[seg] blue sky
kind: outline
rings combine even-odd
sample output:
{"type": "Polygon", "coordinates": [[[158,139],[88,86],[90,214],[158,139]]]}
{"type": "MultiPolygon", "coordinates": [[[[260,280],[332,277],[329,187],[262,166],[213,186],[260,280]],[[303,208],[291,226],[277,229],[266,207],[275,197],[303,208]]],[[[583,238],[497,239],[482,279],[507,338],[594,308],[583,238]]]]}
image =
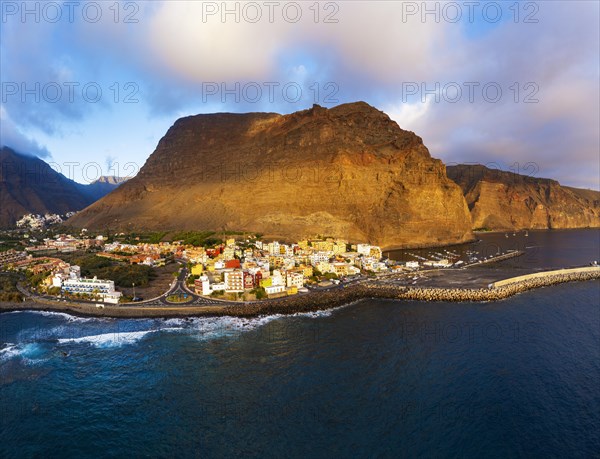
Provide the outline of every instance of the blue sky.
{"type": "Polygon", "coordinates": [[[316,102],[326,107],[362,99],[389,114],[400,126],[421,135],[433,156],[448,163],[477,162],[514,170],[535,162],[538,176],[555,178],[565,184],[600,189],[599,2],[475,2],[373,2],[275,2],[228,2],[224,7],[232,12],[223,16],[223,2],[17,2],[0,0],[0,78],[3,87],[0,102],[0,143],[26,153],[38,155],[75,180],[87,183],[101,173],[125,175],[137,172],[176,118],[198,113],[264,111],[287,113],[307,108],[316,102]]]}

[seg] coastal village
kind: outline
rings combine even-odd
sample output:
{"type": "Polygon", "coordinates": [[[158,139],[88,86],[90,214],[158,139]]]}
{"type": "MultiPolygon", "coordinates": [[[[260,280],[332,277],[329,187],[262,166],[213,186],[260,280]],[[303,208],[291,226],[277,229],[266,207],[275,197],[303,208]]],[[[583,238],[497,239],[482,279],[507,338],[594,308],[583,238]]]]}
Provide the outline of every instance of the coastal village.
{"type": "MultiPolygon", "coordinates": [[[[438,272],[450,270],[459,276],[463,268],[473,265],[504,260],[522,255],[522,250],[495,251],[486,257],[477,250],[465,250],[460,256],[456,248],[435,248],[422,252],[407,250],[403,261],[392,260],[383,253],[380,247],[366,243],[353,244],[337,238],[317,237],[294,242],[266,241],[259,235],[248,235],[243,233],[181,232],[166,238],[165,233],[151,234],[91,234],[85,229],[75,236],[57,231],[51,232],[19,229],[10,236],[14,245],[7,250],[6,240],[0,240],[0,271],[20,279],[15,285],[22,298],[32,295],[43,301],[52,300],[113,305],[139,303],[169,304],[193,302],[207,305],[245,303],[268,299],[288,300],[315,291],[331,302],[330,294],[339,296],[368,287],[370,294],[401,294],[408,298],[412,295],[455,300],[503,295],[517,291],[513,285],[505,286],[500,282],[492,282],[483,289],[455,289],[451,286],[436,290],[441,278],[425,289],[414,286],[438,272]],[[157,277],[157,272],[163,276],[146,297],[135,295],[157,277]]],[[[577,276],[597,276],[597,263],[590,273],[587,267],[580,273],[560,273],[550,275],[552,283],[577,276]]],[[[535,278],[536,274],[527,274],[534,278],[518,279],[520,290],[549,280],[535,278]]],[[[8,296],[2,301],[22,301],[8,296]]]]}
{"type": "MultiPolygon", "coordinates": [[[[379,247],[366,244],[349,244],[345,241],[329,238],[314,240],[306,240],[288,244],[276,241],[264,242],[253,236],[244,240],[229,238],[223,242],[209,247],[189,245],[181,241],[131,244],[116,241],[108,243],[103,235],[92,237],[61,234],[41,241],[30,239],[32,243],[20,251],[13,249],[0,253],[0,267],[4,270],[27,272],[35,275],[46,274],[40,285],[43,291],[114,303],[121,301],[121,293],[116,291],[113,279],[82,278],[80,267],[69,263],[51,254],[93,250],[96,256],[131,265],[138,264],[156,268],[175,261],[183,262],[189,267],[188,286],[199,295],[216,297],[250,292],[258,299],[292,295],[309,291],[306,286],[311,285],[323,287],[339,283],[339,279],[364,273],[372,273],[403,269],[407,267],[382,258],[382,253],[379,247]]],[[[416,268],[419,264],[409,263],[409,268],[416,268]]]]}
{"type": "Polygon", "coordinates": [[[143,298],[126,298],[116,289],[114,279],[87,278],[82,276],[80,266],[66,262],[61,255],[78,252],[93,253],[95,257],[107,259],[122,265],[139,265],[155,268],[176,262],[187,268],[186,285],[189,291],[201,296],[233,300],[273,298],[306,293],[312,288],[324,288],[360,276],[368,276],[376,273],[397,272],[418,270],[421,266],[451,267],[454,263],[449,259],[440,257],[436,260],[399,262],[384,258],[380,247],[366,243],[350,244],[344,240],[329,238],[305,239],[292,244],[275,241],[266,242],[253,235],[239,239],[232,237],[206,245],[187,244],[182,240],[171,241],[126,243],[119,240],[109,242],[105,235],[88,235],[84,229],[79,236],[60,234],[39,240],[25,233],[23,237],[26,244],[23,250],[11,249],[0,253],[0,269],[20,272],[37,277],[37,291],[49,295],[115,304],[126,301],[141,301],[143,298]]]}

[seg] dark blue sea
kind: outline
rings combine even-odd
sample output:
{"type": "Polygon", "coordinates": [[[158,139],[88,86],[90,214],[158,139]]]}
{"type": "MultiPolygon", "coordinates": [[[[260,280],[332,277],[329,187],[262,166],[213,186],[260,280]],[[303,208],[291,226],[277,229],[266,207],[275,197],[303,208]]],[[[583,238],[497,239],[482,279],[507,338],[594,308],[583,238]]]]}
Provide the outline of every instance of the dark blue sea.
{"type": "MultiPolygon", "coordinates": [[[[493,303],[431,303],[370,300],[325,312],[291,316],[272,316],[255,319],[209,318],[186,320],[121,320],[81,318],[55,313],[14,312],[0,314],[0,458],[174,457],[223,458],[241,457],[280,458],[487,458],[491,457],[574,458],[600,458],[600,281],[556,285],[493,303]]],[[[539,265],[579,264],[600,258],[599,230],[530,233],[527,240],[542,248],[536,254],[539,265]]]]}

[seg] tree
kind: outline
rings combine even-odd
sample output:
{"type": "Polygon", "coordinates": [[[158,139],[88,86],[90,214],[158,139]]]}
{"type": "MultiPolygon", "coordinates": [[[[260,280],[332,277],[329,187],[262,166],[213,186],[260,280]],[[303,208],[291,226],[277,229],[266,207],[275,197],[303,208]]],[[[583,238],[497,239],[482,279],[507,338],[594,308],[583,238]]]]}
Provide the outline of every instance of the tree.
{"type": "Polygon", "coordinates": [[[50,295],[58,296],[60,294],[61,290],[61,288],[59,287],[51,287],[47,289],[47,293],[50,295]]]}
{"type": "Polygon", "coordinates": [[[258,300],[259,300],[263,299],[267,297],[266,291],[263,287],[259,287],[255,289],[255,295],[258,300]]]}

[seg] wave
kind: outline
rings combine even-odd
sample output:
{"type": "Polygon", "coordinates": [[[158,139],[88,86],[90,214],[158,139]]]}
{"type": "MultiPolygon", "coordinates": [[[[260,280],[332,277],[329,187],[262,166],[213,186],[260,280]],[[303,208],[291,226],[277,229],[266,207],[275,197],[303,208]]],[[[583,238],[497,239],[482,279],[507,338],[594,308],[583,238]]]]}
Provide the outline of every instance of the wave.
{"type": "Polygon", "coordinates": [[[0,362],[4,362],[19,357],[23,359],[26,363],[30,363],[32,364],[44,361],[44,359],[39,359],[35,358],[40,354],[40,348],[38,343],[23,343],[17,344],[9,343],[5,343],[5,347],[0,350],[0,362]]]}
{"type": "Polygon", "coordinates": [[[308,312],[297,313],[290,315],[293,317],[303,317],[312,318],[329,317],[333,315],[337,311],[346,308],[359,302],[364,300],[360,299],[362,300],[357,300],[353,302],[339,306],[328,309],[321,310],[308,312]]]}
{"type": "MultiPolygon", "coordinates": [[[[71,344],[88,344],[98,348],[119,347],[136,343],[150,334],[160,332],[174,332],[184,334],[204,341],[218,338],[238,336],[245,332],[255,330],[275,320],[288,319],[292,317],[313,319],[331,316],[335,311],[348,306],[344,305],[326,310],[298,313],[290,315],[282,314],[275,314],[249,318],[231,316],[211,317],[173,318],[164,320],[150,319],[128,319],[124,320],[114,319],[81,318],[58,312],[35,311],[36,314],[52,317],[60,317],[65,319],[69,322],[52,328],[34,328],[22,330],[17,337],[19,343],[52,342],[60,345],[71,344]],[[68,326],[72,322],[86,322],[101,321],[106,323],[107,319],[117,324],[128,323],[133,325],[134,330],[126,331],[121,328],[111,331],[102,326],[96,327],[90,323],[83,328],[68,326]]],[[[10,344],[4,349],[0,350],[0,356],[7,359],[22,352],[19,344],[10,344]]]]}
{"type": "Polygon", "coordinates": [[[60,338],[57,340],[59,344],[74,343],[86,343],[94,345],[96,347],[119,347],[125,344],[131,344],[140,340],[149,334],[162,331],[176,331],[181,330],[178,328],[158,328],[154,329],[137,331],[122,331],[107,333],[85,336],[74,338],[60,338]]]}
{"type": "Polygon", "coordinates": [[[245,332],[251,331],[259,328],[274,320],[290,316],[276,314],[274,315],[262,316],[251,318],[243,318],[231,316],[213,317],[177,318],[164,320],[165,325],[178,327],[179,332],[186,334],[186,335],[203,341],[220,338],[238,336],[245,332]]]}
{"type": "Polygon", "coordinates": [[[0,361],[5,361],[19,355],[22,351],[17,344],[6,343],[7,347],[0,349],[0,361]]]}
{"type": "Polygon", "coordinates": [[[29,310],[20,310],[16,311],[10,311],[5,314],[31,314],[40,315],[46,317],[56,317],[62,318],[69,322],[88,322],[97,321],[104,322],[108,321],[113,320],[108,318],[90,317],[82,317],[71,315],[66,313],[58,312],[47,311],[29,310]]]}
{"type": "Polygon", "coordinates": [[[326,310],[288,314],[276,314],[260,316],[252,318],[234,317],[236,316],[181,318],[166,319],[163,323],[168,326],[178,327],[179,330],[191,336],[205,340],[219,338],[229,336],[237,336],[244,332],[255,330],[273,321],[283,319],[288,319],[292,317],[301,318],[315,318],[330,317],[335,311],[348,306],[344,305],[326,310]]]}

